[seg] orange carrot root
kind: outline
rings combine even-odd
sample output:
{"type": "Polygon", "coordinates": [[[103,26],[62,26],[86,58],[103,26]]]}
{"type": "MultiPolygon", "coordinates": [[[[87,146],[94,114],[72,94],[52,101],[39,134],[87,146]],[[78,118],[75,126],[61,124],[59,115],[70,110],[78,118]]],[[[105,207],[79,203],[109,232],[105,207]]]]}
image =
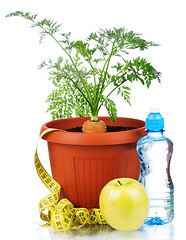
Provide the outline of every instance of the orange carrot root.
{"type": "Polygon", "coordinates": [[[87,120],[83,125],[82,129],[83,133],[102,133],[106,132],[106,127],[105,123],[101,120],[95,121],[87,120]]]}

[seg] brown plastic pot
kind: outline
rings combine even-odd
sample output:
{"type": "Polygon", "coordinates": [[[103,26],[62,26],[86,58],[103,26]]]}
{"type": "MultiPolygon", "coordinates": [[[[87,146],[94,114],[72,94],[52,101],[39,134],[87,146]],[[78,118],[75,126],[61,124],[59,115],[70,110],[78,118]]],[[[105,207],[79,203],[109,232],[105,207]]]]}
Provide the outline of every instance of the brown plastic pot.
{"type": "MultiPolygon", "coordinates": [[[[99,194],[104,185],[114,178],[127,177],[138,179],[140,170],[140,164],[136,150],[136,144],[139,139],[146,134],[145,131],[145,122],[141,120],[135,119],[118,117],[116,122],[112,123],[109,117],[100,117],[99,119],[103,120],[106,125],[115,126],[135,127],[136,129],[127,131],[100,133],[89,133],[67,132],[57,131],[45,134],[43,139],[47,140],[52,174],[54,179],[60,184],[63,190],[61,193],[61,198],[64,197],[68,198],[76,207],[85,207],[89,209],[95,207],[99,207],[99,194]]],[[[67,129],[73,128],[78,126],[82,126],[84,122],[91,118],[85,117],[81,118],[70,118],[51,121],[43,125],[41,129],[41,132],[48,128],[67,129]]]]}

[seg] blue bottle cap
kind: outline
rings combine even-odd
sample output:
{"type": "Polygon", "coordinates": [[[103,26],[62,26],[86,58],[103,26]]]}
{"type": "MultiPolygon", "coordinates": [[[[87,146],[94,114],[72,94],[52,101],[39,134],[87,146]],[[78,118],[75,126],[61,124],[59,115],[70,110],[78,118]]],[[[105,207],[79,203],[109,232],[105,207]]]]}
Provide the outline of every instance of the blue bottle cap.
{"type": "Polygon", "coordinates": [[[164,129],[164,119],[160,113],[160,111],[159,106],[155,105],[154,105],[150,107],[150,113],[146,119],[146,123],[145,125],[147,130],[154,131],[159,131],[164,129]]]}

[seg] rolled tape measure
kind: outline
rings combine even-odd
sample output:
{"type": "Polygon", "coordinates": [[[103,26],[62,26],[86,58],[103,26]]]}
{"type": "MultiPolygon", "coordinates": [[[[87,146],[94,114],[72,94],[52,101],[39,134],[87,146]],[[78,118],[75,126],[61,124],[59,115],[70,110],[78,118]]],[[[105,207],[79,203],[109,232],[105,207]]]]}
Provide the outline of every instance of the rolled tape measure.
{"type": "MultiPolygon", "coordinates": [[[[47,223],[41,226],[49,227],[53,226],[56,231],[60,231],[72,229],[76,229],[80,228],[86,224],[107,224],[101,213],[100,209],[91,209],[90,212],[85,208],[75,208],[73,204],[69,200],[65,198],[59,201],[59,198],[61,187],[47,172],[42,165],[39,159],[37,151],[38,147],[37,143],[35,154],[35,166],[38,174],[41,180],[51,193],[45,197],[40,201],[39,206],[40,218],[47,223]],[[49,213],[45,213],[47,209],[49,213]]],[[[59,129],[49,128],[42,132],[40,138],[46,134],[50,132],[57,131],[64,131],[59,129]]]]}

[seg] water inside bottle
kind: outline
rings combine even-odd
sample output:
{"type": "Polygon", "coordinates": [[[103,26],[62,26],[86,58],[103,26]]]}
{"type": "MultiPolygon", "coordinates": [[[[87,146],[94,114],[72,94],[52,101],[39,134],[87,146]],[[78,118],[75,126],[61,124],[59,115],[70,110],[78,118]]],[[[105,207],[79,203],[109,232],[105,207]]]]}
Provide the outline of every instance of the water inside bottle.
{"type": "Polygon", "coordinates": [[[171,222],[174,216],[174,187],[171,179],[170,172],[170,162],[173,150],[172,147],[173,146],[171,141],[163,136],[163,134],[159,132],[160,133],[150,133],[145,137],[138,143],[137,149],[141,164],[141,171],[139,181],[143,184],[146,189],[149,199],[149,203],[150,207],[148,215],[146,219],[145,224],[152,225],[162,225],[171,222]]]}

